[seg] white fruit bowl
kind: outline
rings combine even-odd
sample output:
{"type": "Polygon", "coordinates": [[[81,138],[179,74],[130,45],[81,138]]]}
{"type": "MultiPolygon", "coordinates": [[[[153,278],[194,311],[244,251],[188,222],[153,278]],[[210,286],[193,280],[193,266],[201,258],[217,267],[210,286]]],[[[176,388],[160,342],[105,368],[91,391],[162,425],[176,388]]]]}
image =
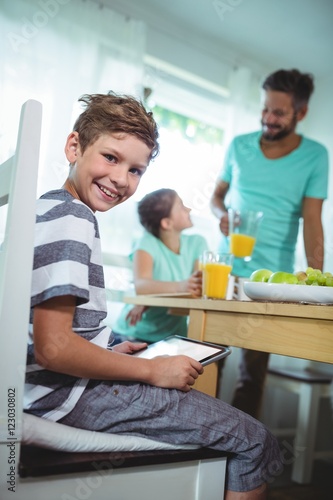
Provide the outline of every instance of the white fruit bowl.
{"type": "Polygon", "coordinates": [[[310,303],[333,304],[333,287],[303,285],[287,284],[278,284],[259,282],[252,282],[248,281],[244,283],[244,293],[250,298],[254,300],[264,300],[280,302],[301,302],[310,303]]]}

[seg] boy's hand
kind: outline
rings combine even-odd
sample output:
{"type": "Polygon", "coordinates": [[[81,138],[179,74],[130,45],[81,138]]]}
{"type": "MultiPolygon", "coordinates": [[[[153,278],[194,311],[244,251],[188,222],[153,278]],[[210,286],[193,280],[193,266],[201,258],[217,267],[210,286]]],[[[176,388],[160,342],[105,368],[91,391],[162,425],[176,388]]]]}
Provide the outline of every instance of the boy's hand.
{"type": "Polygon", "coordinates": [[[147,343],[141,342],[135,342],[125,341],[116,345],[112,348],[112,352],[113,351],[124,354],[132,354],[147,347],[147,343]]]}
{"type": "Polygon", "coordinates": [[[160,387],[172,389],[177,389],[186,392],[188,392],[194,384],[199,375],[203,373],[204,370],[202,365],[197,361],[187,356],[181,355],[175,356],[159,356],[150,360],[152,367],[150,380],[150,384],[160,387]]]}

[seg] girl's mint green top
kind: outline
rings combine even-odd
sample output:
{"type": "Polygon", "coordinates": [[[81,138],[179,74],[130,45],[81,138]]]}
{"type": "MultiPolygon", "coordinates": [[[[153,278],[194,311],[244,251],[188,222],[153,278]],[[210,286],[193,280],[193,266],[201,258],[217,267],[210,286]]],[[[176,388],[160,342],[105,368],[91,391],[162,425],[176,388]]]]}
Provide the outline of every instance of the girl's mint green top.
{"type": "MultiPolygon", "coordinates": [[[[232,274],[239,276],[248,277],[255,269],[266,268],[275,271],[294,272],[295,249],[298,233],[300,219],[302,215],[302,204],[305,197],[324,199],[327,197],[328,175],[328,153],[324,146],[303,136],[299,147],[287,155],[277,159],[267,159],[261,151],[260,144],[261,131],[235,137],[229,147],[219,179],[230,184],[225,206],[240,210],[262,211],[264,215],[259,227],[259,231],[252,258],[248,263],[242,259],[235,259],[232,274]]],[[[221,244],[221,250],[226,251],[229,245],[227,238],[223,237],[221,244]]]]}
{"type": "MultiPolygon", "coordinates": [[[[153,260],[153,279],[159,281],[182,281],[188,279],[193,272],[195,262],[207,247],[206,239],[199,235],[190,235],[182,234],[180,240],[180,253],[176,254],[163,244],[161,240],[147,232],[146,231],[137,243],[130,257],[132,258],[136,250],[143,250],[150,254],[153,260]]],[[[167,308],[157,307],[148,308],[141,320],[134,326],[129,326],[126,316],[133,305],[126,304],[112,329],[114,332],[148,342],[155,342],[164,338],[170,335],[179,334],[177,335],[187,336],[187,316],[180,316],[170,315],[167,308]]]]}

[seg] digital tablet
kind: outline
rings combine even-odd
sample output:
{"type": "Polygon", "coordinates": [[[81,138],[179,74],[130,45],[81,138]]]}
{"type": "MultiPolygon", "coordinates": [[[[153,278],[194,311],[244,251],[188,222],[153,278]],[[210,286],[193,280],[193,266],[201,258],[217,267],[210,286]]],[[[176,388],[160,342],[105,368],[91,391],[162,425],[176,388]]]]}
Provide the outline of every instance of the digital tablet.
{"type": "Polygon", "coordinates": [[[151,359],[158,356],[168,355],[169,356],[182,354],[193,358],[200,362],[204,366],[228,356],[231,352],[231,348],[200,341],[176,335],[174,336],[170,336],[158,342],[151,344],[145,349],[132,355],[135,356],[147,359],[151,359]]]}

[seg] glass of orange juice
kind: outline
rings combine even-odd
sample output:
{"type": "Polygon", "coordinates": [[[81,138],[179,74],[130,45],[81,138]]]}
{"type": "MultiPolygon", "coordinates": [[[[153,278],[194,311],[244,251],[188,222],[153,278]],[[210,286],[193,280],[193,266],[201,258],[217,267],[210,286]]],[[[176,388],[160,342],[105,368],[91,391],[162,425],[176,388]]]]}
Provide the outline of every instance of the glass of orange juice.
{"type": "Polygon", "coordinates": [[[251,258],[256,241],[259,225],[263,217],[263,212],[249,211],[241,211],[230,209],[228,211],[229,231],[230,251],[236,258],[243,258],[249,262],[251,258]]]}
{"type": "Polygon", "coordinates": [[[202,289],[204,298],[221,299],[226,299],[229,277],[232,269],[233,259],[233,254],[223,254],[206,250],[203,255],[202,262],[202,274],[203,282],[202,289]]]}

